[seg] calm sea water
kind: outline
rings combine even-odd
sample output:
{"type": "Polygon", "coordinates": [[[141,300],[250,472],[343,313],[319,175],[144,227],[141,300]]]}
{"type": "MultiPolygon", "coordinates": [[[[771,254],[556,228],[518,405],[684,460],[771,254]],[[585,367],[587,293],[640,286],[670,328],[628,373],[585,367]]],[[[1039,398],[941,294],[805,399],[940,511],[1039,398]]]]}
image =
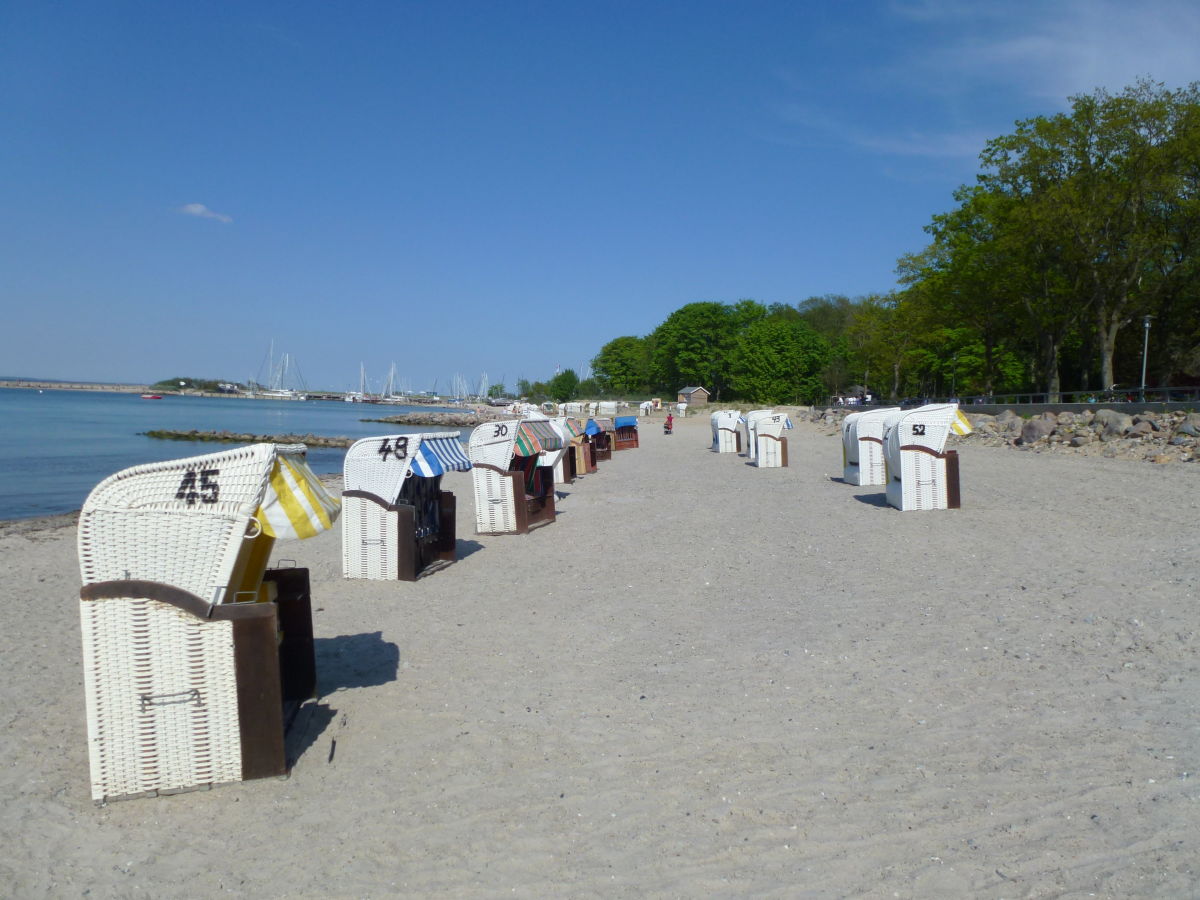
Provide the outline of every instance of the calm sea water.
{"type": "MultiPolygon", "coordinates": [[[[228,444],[155,440],[139,434],[153,429],[220,430],[266,434],[307,434],[357,437],[428,430],[361,421],[364,417],[390,415],[417,410],[431,411],[430,407],[378,406],[322,401],[305,402],[169,396],[159,400],[145,400],[136,394],[54,390],[0,389],[0,520],[66,513],[80,508],[91,489],[106,476],[133,465],[218,451],[233,446],[228,444]]],[[[345,450],[312,448],[308,454],[309,465],[318,473],[342,472],[345,450]]],[[[469,430],[461,432],[465,442],[469,430]]]]}

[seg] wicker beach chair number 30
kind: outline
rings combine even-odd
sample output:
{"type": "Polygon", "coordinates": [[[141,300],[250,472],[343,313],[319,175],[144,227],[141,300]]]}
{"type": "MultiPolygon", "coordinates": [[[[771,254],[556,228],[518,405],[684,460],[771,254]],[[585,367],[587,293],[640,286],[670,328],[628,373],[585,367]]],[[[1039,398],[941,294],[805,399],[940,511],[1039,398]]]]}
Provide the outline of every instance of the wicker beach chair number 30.
{"type": "Polygon", "coordinates": [[[381,461],[386,462],[391,454],[396,461],[401,461],[407,458],[407,451],[409,442],[407,437],[396,437],[393,443],[390,439],[385,439],[377,451],[381,457],[381,461]]]}
{"type": "Polygon", "coordinates": [[[205,504],[214,504],[218,502],[219,496],[219,486],[216,478],[220,473],[220,469],[189,469],[184,475],[176,492],[175,499],[185,501],[188,506],[193,506],[198,501],[205,504]]]}
{"type": "Polygon", "coordinates": [[[492,437],[499,437],[506,436],[508,432],[508,426],[505,424],[496,424],[494,433],[492,437]]]}

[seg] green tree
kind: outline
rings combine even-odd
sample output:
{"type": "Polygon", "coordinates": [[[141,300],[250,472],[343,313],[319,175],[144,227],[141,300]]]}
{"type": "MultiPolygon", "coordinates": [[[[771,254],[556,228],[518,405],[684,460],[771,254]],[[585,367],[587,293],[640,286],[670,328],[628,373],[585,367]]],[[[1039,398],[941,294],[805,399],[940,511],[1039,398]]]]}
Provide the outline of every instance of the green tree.
{"type": "Polygon", "coordinates": [[[487,396],[490,398],[500,398],[505,396],[507,391],[506,386],[501,383],[489,385],[487,396]]]}
{"type": "Polygon", "coordinates": [[[797,317],[773,316],[752,321],[738,336],[730,355],[730,386],[737,395],[753,402],[766,404],[819,402],[825,394],[821,373],[828,359],[830,350],[828,342],[797,317]]]}
{"type": "Polygon", "coordinates": [[[566,402],[575,399],[579,394],[580,379],[572,369],[568,368],[557,374],[547,383],[545,393],[559,402],[566,402]]]}
{"type": "Polygon", "coordinates": [[[604,345],[591,363],[596,381],[607,391],[618,394],[630,394],[645,393],[650,385],[651,375],[650,343],[647,339],[632,336],[617,337],[604,345]]]}
{"type": "MultiPolygon", "coordinates": [[[[1043,281],[1036,291],[1026,291],[1026,302],[1059,306],[1057,313],[1029,310],[1042,343],[1042,370],[1051,369],[1050,349],[1057,353],[1077,322],[1091,322],[1089,342],[1098,354],[1100,377],[1106,387],[1115,381],[1114,357],[1120,331],[1141,314],[1149,314],[1169,284],[1162,276],[1165,262],[1170,267],[1172,244],[1170,219],[1187,184],[1187,170],[1194,165],[1195,133],[1200,124],[1200,88],[1195,84],[1176,92],[1144,79],[1115,96],[1102,90],[1071,98],[1071,112],[1017,122],[1016,132],[990,141],[981,156],[987,171],[980,178],[981,186],[1013,200],[1010,222],[1027,251],[1025,262],[1043,281]],[[1058,327],[1043,328],[1047,317],[1058,327]]],[[[1057,371],[1047,371],[1048,391],[1058,393],[1057,371]]]]}
{"type": "Polygon", "coordinates": [[[755,321],[766,316],[766,308],[752,300],[742,300],[732,306],[716,302],[697,302],[688,304],[672,313],[652,334],[652,368],[655,384],[664,390],[674,391],[684,386],[703,386],[718,400],[729,384],[729,356],[741,331],[755,321]]]}

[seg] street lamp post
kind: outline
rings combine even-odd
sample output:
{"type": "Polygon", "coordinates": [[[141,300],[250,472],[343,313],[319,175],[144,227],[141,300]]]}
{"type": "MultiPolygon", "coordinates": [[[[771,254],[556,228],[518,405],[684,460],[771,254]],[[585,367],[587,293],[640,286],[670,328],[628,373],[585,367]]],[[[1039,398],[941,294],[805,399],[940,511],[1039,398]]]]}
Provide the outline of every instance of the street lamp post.
{"type": "Polygon", "coordinates": [[[1147,370],[1148,340],[1150,330],[1152,315],[1145,315],[1143,318],[1144,330],[1144,340],[1141,377],[1140,396],[1141,402],[1145,402],[1146,374],[1147,370]]]}

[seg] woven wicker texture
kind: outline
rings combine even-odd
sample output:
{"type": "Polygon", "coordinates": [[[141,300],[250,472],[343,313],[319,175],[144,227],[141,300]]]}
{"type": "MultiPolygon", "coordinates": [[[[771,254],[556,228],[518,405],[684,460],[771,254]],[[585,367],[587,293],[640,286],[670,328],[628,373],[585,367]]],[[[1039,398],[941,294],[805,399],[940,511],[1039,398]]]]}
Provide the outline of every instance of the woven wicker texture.
{"type": "Polygon", "coordinates": [[[948,503],[945,459],[935,455],[943,452],[947,438],[958,414],[957,404],[936,404],[894,414],[888,418],[884,439],[884,450],[887,472],[886,491],[888,504],[902,510],[921,510],[946,509],[948,503]],[[912,446],[926,448],[933,453],[900,449],[912,446]]]}
{"type": "Polygon", "coordinates": [[[242,549],[247,528],[264,496],[275,452],[274,444],[260,444],[213,454],[133,467],[106,478],[91,492],[81,512],[78,535],[81,574],[84,585],[104,581],[137,579],[167,583],[214,602],[226,588],[242,549]]]}
{"type": "Polygon", "coordinates": [[[739,410],[719,410],[712,413],[710,417],[712,432],[712,450],[719,453],[737,453],[737,436],[736,431],[741,414],[739,410]]]}
{"type": "MultiPolygon", "coordinates": [[[[449,440],[458,443],[459,435],[456,431],[399,435],[374,436],[357,441],[348,449],[344,464],[344,490],[370,492],[388,505],[396,504],[407,478],[416,477],[419,470],[413,466],[420,457],[422,444],[449,440]]],[[[374,501],[358,497],[343,496],[342,524],[343,574],[346,578],[394,580],[398,577],[399,532],[397,514],[374,501]]]]}
{"type": "Polygon", "coordinates": [[[757,446],[754,458],[756,467],[783,467],[786,459],[786,439],[783,435],[787,427],[787,417],[781,414],[777,414],[757,420],[755,424],[757,446]]]}
{"type": "Polygon", "coordinates": [[[168,604],[143,598],[133,597],[80,601],[92,795],[99,800],[241,780],[242,773],[232,629],[229,621],[202,621],[168,604]]]}
{"type": "Polygon", "coordinates": [[[343,497],[342,527],[343,531],[343,577],[380,580],[394,580],[398,578],[398,558],[399,534],[397,514],[370,500],[357,497],[343,497]]]}
{"type": "Polygon", "coordinates": [[[479,464],[494,466],[504,472],[508,470],[513,457],[513,450],[518,431],[519,419],[503,422],[489,422],[476,427],[469,438],[468,450],[473,467],[472,473],[476,514],[476,532],[482,534],[514,533],[517,529],[516,502],[524,502],[524,497],[515,497],[512,480],[499,472],[480,467],[479,464]]]}
{"type": "Polygon", "coordinates": [[[848,414],[842,422],[842,437],[844,480],[851,485],[885,485],[886,477],[882,440],[885,426],[889,418],[901,411],[898,406],[848,414]]]}
{"type": "Polygon", "coordinates": [[[756,432],[758,420],[774,415],[772,408],[748,411],[741,419],[745,432],[744,444],[748,458],[753,460],[757,452],[757,436],[756,432]]]}

